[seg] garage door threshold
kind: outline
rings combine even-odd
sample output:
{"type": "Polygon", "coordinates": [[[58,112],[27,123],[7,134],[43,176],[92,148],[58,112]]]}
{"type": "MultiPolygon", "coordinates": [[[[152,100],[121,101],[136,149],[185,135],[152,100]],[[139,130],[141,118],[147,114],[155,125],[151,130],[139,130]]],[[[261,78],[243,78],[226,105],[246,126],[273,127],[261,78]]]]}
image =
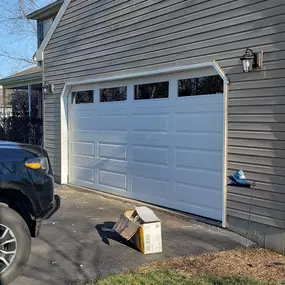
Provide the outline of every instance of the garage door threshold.
{"type": "Polygon", "coordinates": [[[125,203],[129,203],[131,207],[132,206],[147,206],[152,209],[157,211],[169,214],[175,216],[188,220],[189,219],[204,223],[213,226],[217,227],[222,228],[222,223],[219,221],[187,213],[172,209],[161,206],[155,205],[148,203],[120,196],[114,194],[110,194],[102,191],[83,187],[70,184],[68,184],[69,187],[76,191],[82,192],[93,193],[94,195],[98,195],[104,197],[124,202],[125,203]]]}

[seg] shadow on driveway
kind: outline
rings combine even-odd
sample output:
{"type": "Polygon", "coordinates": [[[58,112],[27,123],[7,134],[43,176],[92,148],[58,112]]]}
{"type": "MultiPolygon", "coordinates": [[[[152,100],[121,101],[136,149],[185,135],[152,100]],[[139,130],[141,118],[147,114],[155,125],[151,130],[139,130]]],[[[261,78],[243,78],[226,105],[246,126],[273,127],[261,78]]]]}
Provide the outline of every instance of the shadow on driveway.
{"type": "Polygon", "coordinates": [[[98,233],[102,240],[102,242],[109,246],[110,246],[115,243],[120,243],[133,249],[136,250],[133,246],[131,242],[128,241],[123,238],[117,233],[114,230],[113,232],[113,228],[115,224],[115,222],[104,222],[103,224],[99,224],[95,226],[96,229],[98,233]]]}

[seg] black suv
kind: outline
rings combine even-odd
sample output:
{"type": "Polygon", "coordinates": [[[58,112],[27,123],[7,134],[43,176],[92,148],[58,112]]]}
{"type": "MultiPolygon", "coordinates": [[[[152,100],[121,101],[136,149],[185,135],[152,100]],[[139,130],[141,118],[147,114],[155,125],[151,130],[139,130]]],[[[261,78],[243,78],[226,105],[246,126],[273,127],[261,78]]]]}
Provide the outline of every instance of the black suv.
{"type": "Polygon", "coordinates": [[[26,264],[30,253],[31,245],[31,237],[37,237],[39,233],[42,221],[52,216],[60,207],[60,197],[54,194],[54,182],[52,170],[48,156],[46,151],[36,146],[13,143],[0,141],[0,284],[5,285],[9,283],[17,277],[26,264]]]}

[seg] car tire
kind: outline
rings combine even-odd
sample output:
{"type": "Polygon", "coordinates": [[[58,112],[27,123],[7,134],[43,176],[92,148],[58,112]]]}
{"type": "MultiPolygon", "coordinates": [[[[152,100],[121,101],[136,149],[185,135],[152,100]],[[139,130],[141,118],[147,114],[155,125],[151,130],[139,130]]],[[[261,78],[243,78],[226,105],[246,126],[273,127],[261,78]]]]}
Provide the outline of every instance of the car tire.
{"type": "Polygon", "coordinates": [[[10,254],[4,256],[6,261],[0,260],[0,285],[6,285],[10,283],[21,273],[25,266],[28,260],[30,254],[31,246],[31,235],[28,227],[26,223],[22,217],[18,213],[11,209],[1,204],[0,205],[0,257],[4,250],[10,254]],[[15,252],[11,255],[10,252],[15,252]],[[4,241],[5,245],[2,245],[4,241]]]}

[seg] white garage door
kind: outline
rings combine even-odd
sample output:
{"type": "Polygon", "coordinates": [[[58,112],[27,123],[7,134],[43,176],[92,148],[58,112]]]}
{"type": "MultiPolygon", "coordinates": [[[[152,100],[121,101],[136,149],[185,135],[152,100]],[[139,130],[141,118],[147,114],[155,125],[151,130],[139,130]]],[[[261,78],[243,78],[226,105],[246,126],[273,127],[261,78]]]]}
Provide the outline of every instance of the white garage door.
{"type": "Polygon", "coordinates": [[[205,70],[198,73],[179,73],[159,76],[73,87],[72,91],[69,97],[69,183],[75,185],[91,188],[175,209],[218,220],[222,220],[223,183],[223,159],[224,143],[223,104],[224,100],[222,79],[211,70],[205,70]]]}

